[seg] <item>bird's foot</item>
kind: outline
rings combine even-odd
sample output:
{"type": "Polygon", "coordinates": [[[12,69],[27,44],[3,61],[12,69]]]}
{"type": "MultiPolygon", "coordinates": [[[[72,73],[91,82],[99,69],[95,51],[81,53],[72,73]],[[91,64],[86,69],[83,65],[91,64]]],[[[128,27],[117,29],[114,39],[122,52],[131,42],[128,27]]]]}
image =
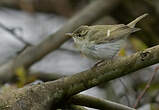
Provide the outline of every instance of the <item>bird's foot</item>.
{"type": "Polygon", "coordinates": [[[101,60],[97,62],[96,62],[94,66],[92,67],[97,67],[101,65],[105,60],[101,60]]]}

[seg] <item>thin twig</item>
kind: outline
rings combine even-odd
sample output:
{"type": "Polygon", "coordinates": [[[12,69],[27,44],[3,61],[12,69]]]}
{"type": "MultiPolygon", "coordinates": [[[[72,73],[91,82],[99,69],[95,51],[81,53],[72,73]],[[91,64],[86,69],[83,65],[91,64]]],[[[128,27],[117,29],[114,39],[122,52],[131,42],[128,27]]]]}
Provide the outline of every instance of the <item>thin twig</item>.
{"type": "Polygon", "coordinates": [[[26,50],[27,47],[34,46],[32,44],[26,41],[22,38],[22,36],[17,35],[15,31],[16,28],[11,28],[11,29],[5,26],[4,24],[0,23],[0,27],[9,33],[18,40],[24,44],[25,44],[25,45],[21,50],[17,52],[18,56],[20,54],[25,50],[26,50]]]}
{"type": "Polygon", "coordinates": [[[69,105],[71,106],[67,109],[63,109],[66,110],[88,110],[82,106],[76,105],[69,105]]]}
{"type": "Polygon", "coordinates": [[[102,110],[136,110],[133,108],[131,108],[127,106],[117,103],[107,100],[101,99],[86,95],[85,95],[80,94],[76,95],[72,97],[71,96],[70,103],[76,104],[74,105],[79,105],[88,107],[102,110]]]}
{"type": "Polygon", "coordinates": [[[136,101],[133,107],[134,108],[136,108],[143,97],[146,93],[148,89],[149,89],[152,82],[155,77],[156,74],[159,69],[159,65],[158,67],[156,67],[154,72],[153,73],[151,77],[147,83],[144,89],[139,96],[138,96],[136,101]]]}
{"type": "Polygon", "coordinates": [[[128,96],[129,92],[129,89],[128,88],[122,80],[121,77],[119,80],[125,89],[128,94],[125,94],[126,99],[128,104],[129,107],[130,105],[130,101],[128,96]]]}
{"type": "Polygon", "coordinates": [[[15,29],[17,28],[13,28],[11,29],[5,26],[4,24],[0,23],[0,27],[12,35],[18,40],[28,46],[29,46],[33,45],[27,42],[20,36],[15,33],[15,29]]]}

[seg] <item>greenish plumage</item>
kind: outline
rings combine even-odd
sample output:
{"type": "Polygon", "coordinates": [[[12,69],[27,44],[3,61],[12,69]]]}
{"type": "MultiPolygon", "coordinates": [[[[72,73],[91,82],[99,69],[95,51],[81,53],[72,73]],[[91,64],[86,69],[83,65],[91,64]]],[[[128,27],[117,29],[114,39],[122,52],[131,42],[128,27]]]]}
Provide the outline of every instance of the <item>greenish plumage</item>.
{"type": "Polygon", "coordinates": [[[138,28],[131,28],[126,25],[122,24],[117,24],[119,25],[103,25],[87,26],[82,26],[75,31],[74,32],[75,36],[76,34],[78,37],[80,32],[81,38],[89,40],[90,42],[93,41],[95,41],[93,42],[97,44],[101,43],[105,43],[109,42],[113,40],[118,40],[124,37],[127,37],[124,35],[127,35],[136,31],[141,30],[138,28]],[[85,36],[86,37],[83,37],[81,36],[85,36]]]}

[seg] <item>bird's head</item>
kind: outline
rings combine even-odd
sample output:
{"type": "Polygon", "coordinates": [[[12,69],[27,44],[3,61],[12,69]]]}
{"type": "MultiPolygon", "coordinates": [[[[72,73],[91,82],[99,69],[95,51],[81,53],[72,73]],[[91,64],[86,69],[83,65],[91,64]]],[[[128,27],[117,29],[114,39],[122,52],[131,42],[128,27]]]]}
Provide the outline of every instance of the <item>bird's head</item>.
{"type": "Polygon", "coordinates": [[[73,38],[75,42],[83,41],[84,40],[87,38],[87,34],[89,30],[89,26],[81,26],[74,31],[72,32],[74,33],[66,33],[66,36],[72,37],[73,38]]]}

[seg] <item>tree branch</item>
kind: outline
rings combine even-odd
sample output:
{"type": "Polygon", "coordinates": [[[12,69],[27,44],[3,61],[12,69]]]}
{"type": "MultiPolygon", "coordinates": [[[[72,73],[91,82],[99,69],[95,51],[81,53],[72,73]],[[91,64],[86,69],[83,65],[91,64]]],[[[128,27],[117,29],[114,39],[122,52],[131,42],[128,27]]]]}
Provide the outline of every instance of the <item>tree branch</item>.
{"type": "Polygon", "coordinates": [[[103,110],[136,110],[133,108],[131,108],[127,106],[113,102],[106,100],[101,99],[90,96],[79,94],[77,95],[76,95],[72,97],[71,98],[69,101],[71,103],[77,105],[85,106],[87,107],[103,110]]]}
{"type": "Polygon", "coordinates": [[[70,105],[69,105],[68,109],[63,109],[66,110],[87,110],[87,109],[83,107],[78,105],[72,105],[74,104],[70,105]]]}
{"type": "Polygon", "coordinates": [[[28,42],[27,42],[20,36],[15,33],[16,28],[13,28],[11,29],[4,25],[5,24],[0,23],[0,28],[4,29],[6,31],[12,35],[14,36],[12,37],[14,37],[18,40],[24,44],[28,46],[29,46],[33,45],[31,44],[28,42]]]}
{"type": "Polygon", "coordinates": [[[44,110],[49,110],[52,104],[55,109],[59,103],[63,100],[68,98],[68,99],[72,96],[82,91],[86,90],[99,84],[105,82],[130,74],[130,73],[138,70],[151,65],[155,64],[159,62],[159,57],[158,59],[159,53],[159,45],[158,45],[143,51],[141,51],[134,54],[133,55],[121,58],[116,58],[116,59],[105,62],[101,65],[79,73],[67,77],[61,78],[55,81],[52,81],[44,83],[37,85],[29,86],[16,90],[10,91],[7,93],[0,94],[0,107],[7,107],[9,108],[4,110],[14,110],[12,109],[21,110],[29,110],[33,109],[44,110]]]}

